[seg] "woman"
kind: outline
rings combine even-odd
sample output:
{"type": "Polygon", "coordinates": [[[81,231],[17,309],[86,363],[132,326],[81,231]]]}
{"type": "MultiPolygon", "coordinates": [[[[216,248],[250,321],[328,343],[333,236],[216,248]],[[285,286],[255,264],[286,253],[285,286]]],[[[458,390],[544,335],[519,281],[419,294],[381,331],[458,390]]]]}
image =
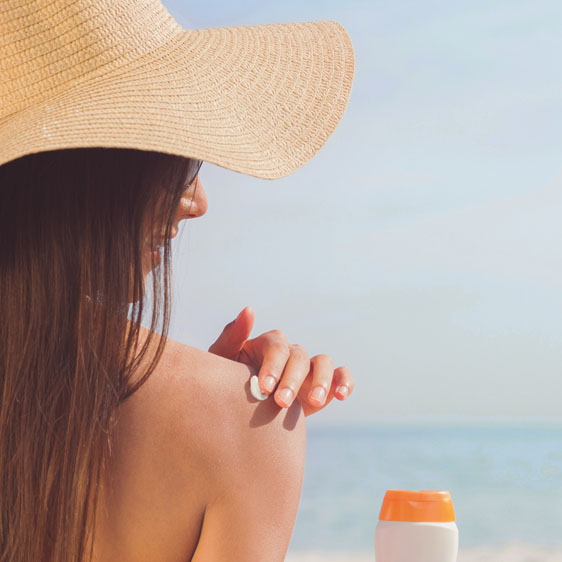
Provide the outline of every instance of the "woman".
{"type": "Polygon", "coordinates": [[[170,244],[180,220],[202,216],[208,203],[197,175],[201,159],[262,178],[285,176],[309,159],[321,146],[341,118],[349,93],[353,60],[348,38],[336,24],[301,24],[183,31],[156,0],[26,2],[9,0],[0,9],[2,100],[0,120],[0,489],[0,561],[141,561],[282,560],[287,547],[299,499],[304,455],[304,429],[299,401],[307,414],[351,393],[354,381],[345,367],[334,371],[328,356],[308,359],[302,347],[290,346],[278,331],[247,341],[253,319],[247,308],[206,353],[167,339],[170,292],[170,244]],[[141,327],[145,306],[145,277],[153,271],[151,329],[141,327]],[[249,375],[259,373],[261,389],[275,398],[257,402],[249,393],[249,375]]]}

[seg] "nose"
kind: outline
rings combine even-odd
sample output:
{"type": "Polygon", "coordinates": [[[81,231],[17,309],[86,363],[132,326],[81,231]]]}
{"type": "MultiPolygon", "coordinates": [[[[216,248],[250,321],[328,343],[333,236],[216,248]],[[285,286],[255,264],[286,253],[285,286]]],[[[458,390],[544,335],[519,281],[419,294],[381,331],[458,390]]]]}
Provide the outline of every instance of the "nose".
{"type": "Polygon", "coordinates": [[[181,199],[177,214],[177,220],[179,220],[202,217],[207,212],[208,204],[206,194],[199,176],[198,176],[190,188],[185,191],[181,199]]]}

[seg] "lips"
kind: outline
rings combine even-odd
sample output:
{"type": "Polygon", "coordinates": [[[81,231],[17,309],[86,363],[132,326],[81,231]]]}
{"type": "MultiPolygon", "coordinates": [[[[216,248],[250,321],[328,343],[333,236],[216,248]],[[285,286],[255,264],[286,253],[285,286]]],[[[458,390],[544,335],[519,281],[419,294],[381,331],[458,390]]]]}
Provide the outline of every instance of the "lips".
{"type": "MultiPolygon", "coordinates": [[[[176,237],[178,233],[178,226],[177,224],[172,226],[171,232],[169,238],[172,239],[176,237]]],[[[162,237],[158,243],[152,248],[161,248],[164,246],[166,238],[162,237]]],[[[148,236],[145,240],[145,245],[148,246],[149,242],[148,236]]]]}

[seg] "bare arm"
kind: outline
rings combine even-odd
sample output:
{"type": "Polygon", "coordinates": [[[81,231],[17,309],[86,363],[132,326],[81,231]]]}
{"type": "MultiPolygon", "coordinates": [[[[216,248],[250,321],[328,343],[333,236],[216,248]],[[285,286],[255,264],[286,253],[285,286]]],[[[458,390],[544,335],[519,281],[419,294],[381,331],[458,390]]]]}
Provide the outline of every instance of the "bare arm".
{"type": "Polygon", "coordinates": [[[245,562],[280,561],[284,560],[296,516],[301,490],[304,465],[305,433],[300,406],[296,405],[287,410],[281,410],[272,399],[253,407],[254,413],[251,419],[251,425],[241,426],[222,460],[225,464],[210,476],[213,492],[206,507],[201,536],[192,562],[236,561],[245,562]]]}

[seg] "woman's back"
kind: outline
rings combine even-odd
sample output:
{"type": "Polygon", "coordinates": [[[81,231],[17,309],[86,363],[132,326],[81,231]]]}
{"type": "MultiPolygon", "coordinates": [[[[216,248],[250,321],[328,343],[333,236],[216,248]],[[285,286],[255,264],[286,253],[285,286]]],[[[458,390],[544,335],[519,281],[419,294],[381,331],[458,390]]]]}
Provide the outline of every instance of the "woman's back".
{"type": "Polygon", "coordinates": [[[299,499],[304,465],[304,424],[298,404],[283,412],[272,400],[257,403],[250,395],[248,381],[252,372],[245,366],[170,340],[156,370],[144,385],[120,407],[109,466],[104,476],[95,536],[95,561],[118,560],[125,562],[172,562],[220,560],[239,561],[283,560],[290,537],[299,499]]]}

